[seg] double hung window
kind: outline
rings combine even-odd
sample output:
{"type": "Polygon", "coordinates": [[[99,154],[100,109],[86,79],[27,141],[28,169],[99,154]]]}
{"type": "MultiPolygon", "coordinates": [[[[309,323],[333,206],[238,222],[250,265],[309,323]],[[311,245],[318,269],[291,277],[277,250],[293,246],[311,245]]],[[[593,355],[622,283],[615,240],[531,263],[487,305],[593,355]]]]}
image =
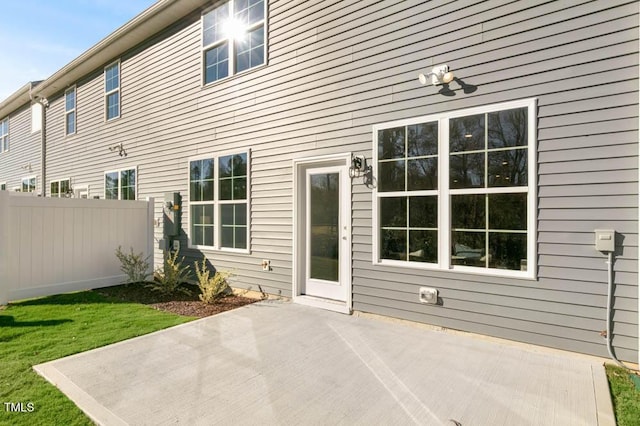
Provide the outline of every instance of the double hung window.
{"type": "Polygon", "coordinates": [[[32,176],[28,177],[22,178],[21,183],[21,192],[27,192],[31,193],[36,191],[36,178],[35,176],[32,176]]]}
{"type": "Polygon", "coordinates": [[[203,14],[202,19],[203,75],[204,84],[211,83],[258,66],[265,63],[266,49],[266,0],[230,0],[203,14]]]}
{"type": "Polygon", "coordinates": [[[9,119],[5,118],[4,120],[0,121],[0,152],[5,152],[9,151],[9,119]]]}
{"type": "Polygon", "coordinates": [[[50,191],[51,197],[66,197],[70,196],[70,179],[63,179],[65,180],[54,181],[50,182],[50,191]]]}
{"type": "Polygon", "coordinates": [[[408,265],[514,276],[533,277],[535,253],[535,100],[526,100],[374,126],[376,165],[375,213],[377,230],[374,239],[374,263],[408,265]]]}
{"type": "Polygon", "coordinates": [[[232,249],[246,251],[249,246],[248,220],[249,210],[248,203],[249,185],[249,152],[238,153],[194,159],[189,162],[190,237],[190,245],[194,247],[232,249]]]}
{"type": "Polygon", "coordinates": [[[71,135],[76,133],[76,90],[75,86],[65,91],[65,135],[71,135]]]}
{"type": "Polygon", "coordinates": [[[105,173],[105,199],[126,200],[136,200],[136,168],[129,168],[131,169],[126,169],[111,171],[105,173]]]}
{"type": "Polygon", "coordinates": [[[115,62],[105,68],[104,72],[105,90],[105,106],[106,120],[108,121],[120,117],[120,62],[115,62]]]}

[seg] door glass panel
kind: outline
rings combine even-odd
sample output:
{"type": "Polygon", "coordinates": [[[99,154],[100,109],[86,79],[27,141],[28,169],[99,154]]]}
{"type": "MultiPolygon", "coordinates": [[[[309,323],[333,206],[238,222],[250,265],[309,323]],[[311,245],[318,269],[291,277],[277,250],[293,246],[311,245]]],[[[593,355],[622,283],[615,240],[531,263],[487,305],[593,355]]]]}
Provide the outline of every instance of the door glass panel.
{"type": "Polygon", "coordinates": [[[339,276],[339,173],[311,174],[309,186],[309,210],[310,222],[309,227],[310,251],[309,256],[310,278],[338,282],[339,276]]]}

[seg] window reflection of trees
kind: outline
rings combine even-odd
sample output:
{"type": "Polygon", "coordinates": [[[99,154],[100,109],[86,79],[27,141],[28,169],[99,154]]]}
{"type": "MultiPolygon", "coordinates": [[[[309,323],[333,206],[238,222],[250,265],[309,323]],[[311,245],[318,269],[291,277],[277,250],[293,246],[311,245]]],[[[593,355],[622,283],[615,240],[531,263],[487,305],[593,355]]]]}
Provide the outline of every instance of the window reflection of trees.
{"type": "Polygon", "coordinates": [[[119,182],[118,173],[107,173],[105,176],[105,198],[110,199],[118,199],[118,188],[119,182]]]}
{"type": "MultiPolygon", "coordinates": [[[[450,119],[450,189],[508,187],[525,187],[528,183],[528,117],[526,108],[515,109],[450,119]]],[[[527,192],[495,194],[485,192],[481,194],[465,195],[451,195],[452,263],[494,268],[520,269],[527,264],[521,261],[527,257],[527,192]]]]}
{"type": "MultiPolygon", "coordinates": [[[[452,263],[494,268],[517,269],[526,268],[527,248],[528,152],[528,108],[517,108],[508,110],[449,118],[449,170],[444,172],[449,174],[452,263]],[[498,194],[491,188],[505,188],[498,194]]],[[[431,257],[437,263],[437,249],[431,249],[437,242],[437,195],[426,193],[415,194],[410,191],[434,191],[438,189],[438,121],[380,130],[378,134],[378,191],[405,193],[379,199],[380,255],[382,259],[424,261],[431,257]],[[410,205],[420,198],[427,199],[426,195],[433,195],[436,223],[426,218],[428,206],[410,205]]]]}
{"type": "Polygon", "coordinates": [[[379,190],[383,192],[396,191],[430,190],[437,189],[438,173],[438,126],[437,122],[431,122],[383,130],[379,131],[378,138],[379,178],[379,190]]]}
{"type": "Polygon", "coordinates": [[[310,222],[311,277],[333,281],[338,281],[339,237],[339,173],[324,173],[322,174],[314,174],[310,176],[310,201],[309,206],[310,212],[310,222]]]}
{"type": "Polygon", "coordinates": [[[488,113],[488,148],[501,150],[490,152],[488,158],[489,170],[488,174],[489,186],[497,187],[504,186],[523,186],[527,185],[528,152],[527,148],[528,142],[528,121],[526,108],[519,108],[510,110],[488,113]]]}

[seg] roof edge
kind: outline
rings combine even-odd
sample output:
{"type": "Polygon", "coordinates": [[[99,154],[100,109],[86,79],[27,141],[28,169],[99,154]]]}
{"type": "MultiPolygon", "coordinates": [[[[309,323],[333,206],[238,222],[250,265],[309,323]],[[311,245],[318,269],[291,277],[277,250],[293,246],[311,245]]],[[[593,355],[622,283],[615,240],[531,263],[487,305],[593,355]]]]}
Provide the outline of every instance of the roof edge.
{"type": "Polygon", "coordinates": [[[43,81],[33,81],[27,83],[0,103],[0,118],[4,118],[17,109],[23,105],[29,102],[33,99],[33,91],[35,87],[39,85],[43,81]]]}
{"type": "Polygon", "coordinates": [[[171,25],[209,2],[211,0],[158,0],[154,4],[120,27],[49,77],[34,89],[34,94],[40,97],[48,97],[75,83],[80,79],[120,56],[127,51],[171,25]]]}

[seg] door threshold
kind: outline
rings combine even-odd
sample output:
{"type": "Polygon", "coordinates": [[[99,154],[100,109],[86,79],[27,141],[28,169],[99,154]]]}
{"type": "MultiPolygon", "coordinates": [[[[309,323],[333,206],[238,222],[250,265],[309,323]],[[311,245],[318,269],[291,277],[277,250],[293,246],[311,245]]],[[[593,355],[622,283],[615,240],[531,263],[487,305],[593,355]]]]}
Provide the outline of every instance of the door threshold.
{"type": "Polygon", "coordinates": [[[294,303],[297,303],[303,305],[332,311],[345,314],[351,314],[352,310],[348,307],[346,302],[328,299],[305,295],[300,295],[293,298],[294,303]]]}

